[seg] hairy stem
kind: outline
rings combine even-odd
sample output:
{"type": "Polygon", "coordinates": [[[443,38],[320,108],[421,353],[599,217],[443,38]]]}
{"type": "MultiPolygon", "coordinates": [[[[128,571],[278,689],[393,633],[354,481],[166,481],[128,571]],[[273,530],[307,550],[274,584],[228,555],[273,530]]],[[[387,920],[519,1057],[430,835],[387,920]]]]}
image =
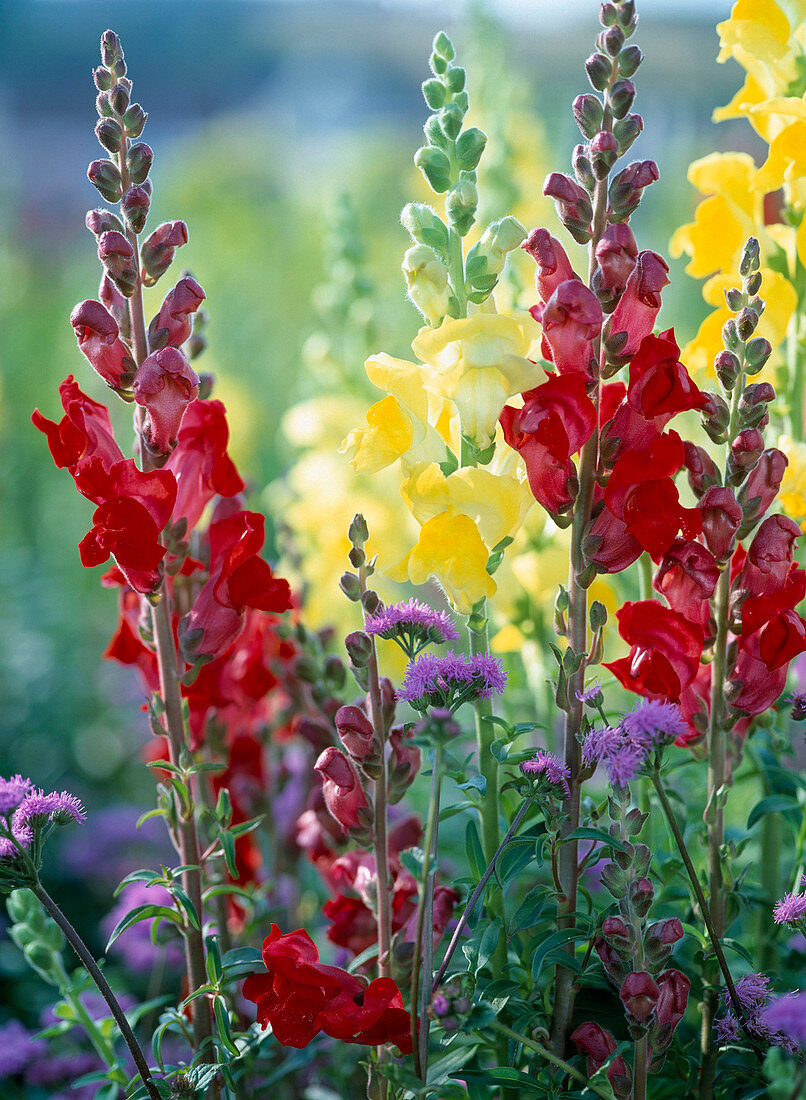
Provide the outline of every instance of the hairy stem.
{"type": "Polygon", "coordinates": [[[432,766],[432,786],[424,841],[420,896],[413,958],[411,996],[411,1021],[414,1052],[415,1070],[422,1080],[426,1081],[428,1058],[428,1033],[429,1029],[427,1011],[430,1001],[433,967],[433,894],[436,865],[436,840],[438,833],[439,810],[444,751],[441,745],[435,748],[432,766]],[[418,1034],[417,1019],[418,1002],[420,1013],[420,1025],[418,1034]],[[420,989],[421,970],[422,974],[422,988],[420,989]]]}
{"type": "Polygon", "coordinates": [[[141,1048],[121,1007],[107,981],[92,955],[66,916],[38,881],[31,888],[49,914],[61,930],[92,978],[107,1004],[133,1059],[148,1094],[154,1100],[160,1100],[160,1093],[155,1083],[141,1048]]]}
{"type": "Polygon", "coordinates": [[[432,986],[432,992],[436,991],[446,972],[464,930],[472,914],[479,899],[484,892],[486,885],[493,873],[497,862],[506,847],[517,831],[532,801],[527,800],[519,809],[513,821],[467,903],[450,941],[442,963],[434,978],[432,986]]]}

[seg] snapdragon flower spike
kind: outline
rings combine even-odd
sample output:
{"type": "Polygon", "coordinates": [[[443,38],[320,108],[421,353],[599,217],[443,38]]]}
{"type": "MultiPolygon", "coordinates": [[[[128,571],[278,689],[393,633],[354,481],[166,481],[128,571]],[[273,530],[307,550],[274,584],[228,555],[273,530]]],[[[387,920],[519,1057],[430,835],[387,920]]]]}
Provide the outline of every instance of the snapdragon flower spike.
{"type": "Polygon", "coordinates": [[[448,641],[458,641],[460,637],[450,616],[444,611],[438,612],[416,599],[406,601],[380,608],[376,613],[367,617],[364,628],[366,633],[395,641],[412,661],[429,644],[440,645],[448,641]]]}
{"type": "Polygon", "coordinates": [[[182,420],[188,405],[199,396],[199,378],[184,356],[177,348],[169,346],[148,356],[141,365],[132,386],[135,401],[147,411],[141,434],[149,450],[156,455],[168,455],[174,449],[182,420]]]}
{"type": "Polygon", "coordinates": [[[508,677],[500,660],[488,654],[478,654],[471,657],[450,652],[443,657],[427,654],[408,664],[403,685],[398,692],[398,697],[409,702],[414,709],[424,711],[431,707],[442,708],[453,711],[464,702],[478,698],[489,698],[503,692],[508,677]]]}
{"type": "Polygon", "coordinates": [[[570,795],[567,781],[570,776],[570,769],[554,754],[545,750],[538,750],[532,758],[521,762],[520,769],[524,775],[531,777],[537,780],[543,779],[549,786],[558,788],[566,798],[570,795]]]}

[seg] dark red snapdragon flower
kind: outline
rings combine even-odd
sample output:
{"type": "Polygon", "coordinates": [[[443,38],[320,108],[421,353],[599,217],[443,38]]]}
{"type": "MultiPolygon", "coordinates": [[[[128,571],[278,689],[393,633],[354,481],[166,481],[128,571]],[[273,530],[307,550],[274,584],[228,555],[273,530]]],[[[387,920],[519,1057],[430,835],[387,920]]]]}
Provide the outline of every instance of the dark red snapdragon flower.
{"type": "Polygon", "coordinates": [[[404,1009],[401,992],[392,978],[377,978],[368,984],[341,968],[320,964],[317,947],[303,929],[283,935],[277,925],[272,924],[272,929],[263,946],[263,959],[267,972],[255,974],[246,979],[243,988],[243,996],[257,1004],[257,1021],[264,1027],[271,1025],[274,1036],[282,1045],[303,1048],[321,1031],[345,1042],[372,1045],[394,1043],[403,1055],[411,1053],[412,1048],[409,1012],[404,1009]]]}
{"type": "Polygon", "coordinates": [[[177,445],[165,466],[175,474],[178,487],[174,519],[186,518],[190,529],[195,527],[206,507],[216,495],[227,498],[233,497],[243,491],[245,485],[227,452],[229,433],[224,406],[219,400],[196,400],[187,408],[177,435],[177,445]]]}
{"type": "Polygon", "coordinates": [[[192,277],[186,276],[181,279],[165,298],[158,313],[149,326],[149,343],[152,348],[170,346],[178,348],[190,337],[192,330],[192,318],[206,298],[203,289],[192,277]]]}
{"type": "Polygon", "coordinates": [[[101,302],[88,299],[75,307],[70,318],[80,349],[94,369],[109,387],[118,391],[129,390],[135,377],[136,367],[128,347],[120,338],[118,323],[101,302]]]}
{"type": "Polygon", "coordinates": [[[626,283],[624,291],[612,315],[609,325],[611,336],[626,332],[626,342],[619,348],[619,355],[630,356],[636,352],[644,338],[651,334],[657,314],[661,305],[661,291],[669,283],[668,266],[660,255],[651,251],[643,251],[638,254],[635,266],[626,283]]]}
{"type": "Polygon", "coordinates": [[[531,232],[521,246],[535,261],[537,268],[535,275],[535,284],[537,292],[543,303],[547,302],[561,283],[570,280],[579,280],[561,243],[544,228],[537,228],[531,232]]]}
{"type": "Polygon", "coordinates": [[[355,765],[349,757],[331,745],[321,753],[314,766],[322,778],[324,797],[328,810],[345,831],[366,829],[371,822],[371,809],[355,765]]]}
{"type": "Polygon", "coordinates": [[[600,334],[603,314],[601,306],[595,295],[579,280],[574,278],[559,284],[538,317],[543,327],[543,351],[561,374],[581,372],[587,377],[592,377],[593,343],[600,334]]]}
{"type": "Polygon", "coordinates": [[[698,671],[704,640],[703,629],[677,612],[665,607],[653,599],[636,602],[627,602],[617,613],[619,634],[631,647],[628,656],[604,664],[626,689],[645,697],[680,702],[681,695],[693,681],[698,671]]]}
{"type": "Polygon", "coordinates": [[[142,435],[150,451],[157,455],[167,455],[173,450],[184,414],[189,404],[197,398],[199,390],[199,378],[185,357],[177,348],[169,346],[148,356],[138,370],[132,386],[135,401],[146,409],[147,413],[142,428],[142,435]]]}

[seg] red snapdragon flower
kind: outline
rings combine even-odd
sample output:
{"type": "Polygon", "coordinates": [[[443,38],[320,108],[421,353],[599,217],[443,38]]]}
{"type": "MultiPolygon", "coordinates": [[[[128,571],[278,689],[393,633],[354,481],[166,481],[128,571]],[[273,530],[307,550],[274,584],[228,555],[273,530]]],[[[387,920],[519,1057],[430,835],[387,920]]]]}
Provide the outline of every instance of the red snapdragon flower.
{"type": "Polygon", "coordinates": [[[199,378],[185,357],[177,348],[169,346],[148,356],[141,365],[133,382],[134,400],[148,411],[141,432],[150,451],[158,455],[167,455],[173,450],[184,414],[189,404],[197,398],[199,390],[199,378]]]}
{"type": "Polygon", "coordinates": [[[720,570],[712,553],[700,543],[688,540],[677,540],[663,556],[653,580],[654,588],[665,597],[670,607],[690,622],[697,624],[709,637],[710,601],[720,575],[720,570]]]}
{"type": "Polygon", "coordinates": [[[627,603],[617,612],[619,634],[631,647],[628,656],[604,664],[626,689],[645,697],[680,702],[681,695],[693,681],[698,671],[704,640],[703,630],[699,625],[688,621],[679,613],[663,606],[653,599],[627,603]]]}
{"type": "Polygon", "coordinates": [[[651,334],[657,314],[661,305],[661,290],[669,283],[668,266],[660,255],[651,251],[643,251],[638,254],[635,266],[626,282],[625,289],[612,315],[610,331],[613,336],[624,331],[628,338],[618,354],[625,356],[634,355],[644,338],[651,334]]]}
{"type": "Polygon", "coordinates": [[[149,326],[149,343],[152,348],[168,346],[178,348],[190,337],[192,330],[192,316],[197,312],[205,298],[204,290],[191,276],[184,276],[165,297],[158,313],[149,326]]]}
{"type": "MultiPolygon", "coordinates": [[[[210,578],[197,595],[191,610],[180,622],[179,634],[182,651],[189,663],[205,662],[223,652],[235,639],[243,626],[246,609],[250,607],[267,612],[281,613],[293,606],[288,581],[274,576],[270,567],[258,554],[263,547],[265,519],[261,514],[248,511],[237,511],[228,517],[212,523],[209,530],[210,550],[210,578]]],[[[171,473],[167,468],[160,473],[171,473]]]]}
{"type": "Polygon", "coordinates": [[[322,776],[324,797],[328,809],[337,822],[346,830],[366,828],[371,820],[370,808],[355,766],[350,758],[331,745],[321,753],[314,766],[316,771],[322,776]]]}
{"type": "Polygon", "coordinates": [[[59,393],[65,414],[58,423],[44,417],[37,407],[32,414],[32,424],[46,435],[51,454],[57,467],[73,470],[82,459],[98,455],[106,469],[124,457],[114,438],[107,407],[95,401],[82,392],[72,374],[59,384],[59,393]]]}
{"type": "Polygon", "coordinates": [[[506,443],[524,457],[531,492],[537,501],[549,512],[559,514],[572,506],[576,491],[575,481],[576,470],[570,456],[579,451],[592,433],[596,424],[596,409],[586,392],[584,375],[578,371],[572,374],[551,376],[546,382],[523,395],[524,405],[520,410],[507,405],[503,410],[500,419],[506,443]]]}
{"type": "Polygon", "coordinates": [[[224,406],[219,400],[196,400],[187,408],[177,435],[177,445],[165,466],[175,474],[178,486],[175,519],[187,518],[189,530],[196,526],[205,508],[216,495],[227,498],[233,497],[244,490],[244,484],[227,452],[229,433],[224,406]]]}
{"type": "Polygon", "coordinates": [[[268,974],[257,973],[247,978],[243,987],[243,996],[257,1004],[257,1019],[263,1027],[270,1025],[275,1036],[282,1045],[303,1048],[321,1031],[345,1042],[372,1045],[394,1043],[403,1055],[411,1053],[410,1016],[403,1006],[401,992],[392,978],[378,978],[367,984],[341,968],[320,964],[317,947],[303,929],[283,935],[277,925],[272,924],[272,929],[263,946],[263,958],[268,974]]]}
{"type": "Polygon", "coordinates": [[[554,363],[560,373],[581,372],[586,376],[590,376],[593,357],[593,342],[600,335],[602,323],[602,308],[596,296],[579,280],[575,278],[560,283],[543,309],[540,318],[543,328],[543,351],[554,363]]]}
{"type": "Polygon", "coordinates": [[[77,305],[72,312],[70,319],[80,348],[92,367],[109,386],[116,390],[129,390],[134,379],[136,367],[128,347],[120,338],[118,324],[100,301],[88,300],[77,305]]]}
{"type": "Polygon", "coordinates": [[[544,228],[535,228],[520,246],[535,260],[537,267],[535,274],[535,284],[537,292],[543,303],[547,302],[560,284],[568,280],[579,280],[561,243],[544,228]]]}

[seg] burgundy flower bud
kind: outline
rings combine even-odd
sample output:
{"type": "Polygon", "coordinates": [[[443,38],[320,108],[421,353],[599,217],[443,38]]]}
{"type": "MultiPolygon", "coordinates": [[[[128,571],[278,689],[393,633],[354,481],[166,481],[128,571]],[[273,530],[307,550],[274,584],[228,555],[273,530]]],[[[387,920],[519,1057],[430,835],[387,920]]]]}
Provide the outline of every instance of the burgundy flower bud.
{"type": "Polygon", "coordinates": [[[622,332],[627,332],[627,339],[620,354],[628,358],[635,353],[645,337],[651,334],[657,314],[661,305],[661,290],[669,283],[668,266],[661,256],[651,251],[642,251],[637,255],[635,267],[627,279],[624,291],[610,321],[609,332],[614,336],[622,332]]]}
{"type": "Polygon", "coordinates": [[[620,992],[620,996],[629,1019],[638,1024],[645,1024],[651,1017],[660,996],[660,991],[659,987],[648,972],[642,971],[628,974],[623,983],[620,992]]]}
{"type": "Polygon", "coordinates": [[[679,941],[684,935],[682,924],[678,918],[670,918],[653,923],[647,930],[645,940],[647,944],[658,944],[669,946],[679,941]]]}
{"type": "Polygon", "coordinates": [[[631,1100],[633,1093],[633,1076],[631,1067],[625,1061],[623,1057],[619,1055],[613,1061],[607,1069],[606,1076],[613,1090],[616,1100],[631,1100]]]}
{"type": "Polygon", "coordinates": [[[710,613],[709,602],[721,573],[713,554],[699,542],[688,540],[676,540],[663,556],[653,580],[654,589],[664,595],[670,607],[684,617],[688,622],[697,623],[708,637],[710,613]]]}
{"type": "Polygon", "coordinates": [[[607,131],[600,131],[592,139],[589,146],[593,172],[598,179],[603,179],[609,172],[618,157],[618,143],[613,134],[607,131]]]}
{"type": "Polygon", "coordinates": [[[711,486],[721,484],[721,477],[718,469],[712,458],[704,448],[687,441],[684,443],[685,453],[684,463],[688,473],[689,485],[696,496],[702,496],[711,486]]]}
{"type": "Polygon", "coordinates": [[[122,295],[108,275],[103,273],[99,287],[99,299],[118,324],[121,337],[125,340],[129,340],[130,334],[130,318],[127,299],[122,295]]]}
{"type": "Polygon", "coordinates": [[[739,358],[732,352],[724,349],[715,357],[714,364],[715,371],[721,383],[727,391],[733,389],[742,367],[739,358]]]}
{"type": "Polygon", "coordinates": [[[101,118],[95,126],[95,132],[99,142],[104,149],[113,154],[118,152],[120,148],[123,135],[122,128],[116,120],[109,118],[101,118]]]}
{"type": "Polygon", "coordinates": [[[636,265],[638,250],[632,230],[625,224],[609,225],[596,247],[596,257],[601,273],[601,286],[619,295],[624,289],[630,276],[636,265]]]}
{"type": "Polygon", "coordinates": [[[611,59],[601,53],[594,53],[585,61],[585,67],[588,78],[595,90],[602,91],[607,87],[613,72],[613,65],[611,59]]]}
{"type": "Polygon", "coordinates": [[[609,201],[612,209],[610,221],[626,222],[640,203],[642,192],[645,187],[658,180],[659,176],[657,165],[650,160],[634,162],[616,175],[611,182],[609,190],[609,201]]]}
{"type": "Polygon", "coordinates": [[[105,200],[112,202],[118,202],[122,195],[122,187],[120,173],[116,165],[107,159],[95,160],[88,166],[87,175],[89,180],[96,188],[105,200]]]}
{"type": "Polygon", "coordinates": [[[638,113],[632,113],[615,122],[613,126],[613,133],[618,143],[619,155],[623,155],[629,150],[643,130],[643,119],[638,113]]]}
{"type": "Polygon", "coordinates": [[[372,643],[368,635],[361,631],[354,631],[345,638],[345,647],[351,661],[355,666],[360,668],[366,666],[370,659],[372,651],[372,643]]]}
{"type": "Polygon", "coordinates": [[[657,979],[660,994],[655,1007],[657,1031],[651,1038],[652,1053],[661,1051],[667,1047],[677,1026],[685,1014],[691,984],[689,979],[679,971],[673,969],[662,972],[657,979]]]}
{"type": "Polygon", "coordinates": [[[627,971],[620,952],[601,935],[594,938],[594,947],[606,972],[615,985],[619,986],[624,981],[627,971]]]}
{"type": "Polygon", "coordinates": [[[99,91],[108,91],[112,86],[113,82],[113,78],[110,72],[105,67],[97,67],[93,72],[93,79],[95,84],[99,91]]]}
{"type": "Polygon", "coordinates": [[[621,27],[617,26],[613,26],[605,29],[599,36],[596,43],[612,57],[617,57],[624,44],[625,36],[621,27]]]}
{"type": "Polygon", "coordinates": [[[143,433],[147,445],[154,454],[169,454],[176,445],[177,436],[187,405],[198,397],[199,381],[196,373],[179,350],[169,347],[148,356],[138,370],[133,386],[135,401],[147,409],[143,433]]]}
{"type": "Polygon", "coordinates": [[[114,230],[102,233],[98,240],[98,257],[109,275],[123,295],[129,297],[133,294],[137,284],[137,273],[134,261],[134,250],[123,234],[114,230]]]}
{"type": "Polygon", "coordinates": [[[147,114],[139,103],[133,103],[127,109],[123,117],[123,125],[125,129],[127,137],[131,140],[138,138],[141,134],[144,128],[147,118],[147,114]]]}
{"type": "Polygon", "coordinates": [[[316,771],[321,775],[323,782],[323,792],[327,808],[336,821],[346,830],[362,830],[368,827],[370,806],[362,787],[355,765],[342,753],[331,745],[323,751],[314,765],[316,771]]]}
{"type": "Polygon", "coordinates": [[[553,361],[560,374],[578,372],[591,373],[592,343],[601,331],[602,309],[595,295],[577,279],[564,281],[559,285],[548,302],[543,313],[543,329],[544,337],[550,348],[553,361]]]}
{"type": "Polygon", "coordinates": [[[586,1055],[588,1076],[592,1076],[605,1064],[616,1048],[617,1044],[612,1034],[593,1022],[588,1022],[581,1025],[570,1035],[570,1039],[577,1047],[580,1052],[586,1055]]]}
{"type": "Polygon", "coordinates": [[[537,292],[543,302],[547,302],[562,282],[580,279],[573,270],[571,263],[562,245],[544,228],[536,228],[528,236],[521,247],[532,256],[537,266],[535,274],[535,284],[537,292]]]}
{"type": "Polygon", "coordinates": [[[764,437],[758,429],[743,429],[732,442],[728,464],[728,480],[735,485],[741,484],[747,475],[758,462],[764,450],[764,437]]]}
{"type": "Polygon", "coordinates": [[[420,747],[413,743],[412,736],[401,726],[393,727],[389,735],[389,743],[391,751],[388,774],[389,792],[389,798],[391,802],[398,802],[418,774],[421,763],[421,752],[420,747]]]}
{"type": "Polygon", "coordinates": [[[163,275],[173,261],[176,248],[186,244],[188,240],[188,232],[186,224],[182,221],[162,223],[144,242],[141,249],[141,266],[144,285],[151,286],[163,275]]]}
{"type": "Polygon", "coordinates": [[[363,759],[377,750],[374,729],[363,710],[355,706],[342,706],[335,715],[335,723],[338,734],[344,746],[352,757],[359,760],[363,759]]]}
{"type": "Polygon", "coordinates": [[[150,205],[150,197],[147,191],[141,187],[132,187],[125,193],[122,200],[121,209],[129,227],[138,235],[144,228],[150,205]]]}
{"type": "Polygon", "coordinates": [[[97,237],[108,231],[113,231],[124,232],[124,226],[117,216],[111,212],[104,209],[96,209],[87,212],[85,222],[88,229],[97,237]]]}
{"type": "Polygon", "coordinates": [[[618,949],[622,949],[632,943],[634,939],[634,930],[620,917],[611,916],[605,919],[602,926],[602,934],[607,939],[613,941],[612,946],[618,949]]]}
{"type": "Polygon", "coordinates": [[[766,382],[748,384],[740,397],[738,409],[741,427],[764,429],[769,421],[768,404],[775,399],[775,391],[772,385],[766,382]]]}
{"type": "Polygon", "coordinates": [[[170,345],[179,348],[192,334],[192,318],[206,298],[203,290],[193,277],[186,276],[180,280],[165,298],[158,314],[152,321],[149,327],[149,343],[152,348],[170,345]]]}
{"type": "Polygon", "coordinates": [[[579,144],[574,147],[571,160],[572,166],[577,182],[588,191],[592,192],[595,186],[596,178],[591,160],[589,156],[589,147],[579,144]]]}
{"type": "Polygon", "coordinates": [[[702,391],[707,402],[701,409],[702,423],[706,432],[715,443],[721,443],[725,442],[730,421],[730,411],[728,406],[721,396],[712,392],[702,391]]]}
{"type": "Polygon", "coordinates": [[[608,93],[608,100],[614,119],[620,119],[625,117],[632,107],[635,98],[636,90],[633,82],[627,79],[622,79],[615,82],[608,93]]]}
{"type": "Polygon", "coordinates": [[[130,81],[122,80],[118,80],[109,92],[111,106],[118,115],[124,114],[129,105],[129,100],[131,85],[130,81]]]}
{"type": "Polygon", "coordinates": [[[736,535],[741,524],[743,516],[741,507],[731,489],[716,486],[707,490],[700,500],[698,506],[702,514],[702,526],[706,544],[718,562],[726,562],[731,556],[735,547],[736,535]]]}
{"type": "Polygon", "coordinates": [[[120,338],[118,324],[99,301],[89,300],[78,304],[73,311],[70,319],[81,351],[108,386],[116,390],[128,390],[132,384],[136,367],[127,347],[120,338]]]}
{"type": "Polygon", "coordinates": [[[591,233],[592,207],[590,198],[586,191],[564,174],[554,172],[550,174],[545,181],[543,191],[545,195],[554,199],[558,214],[563,224],[578,243],[585,244],[590,240],[591,233]]]}
{"type": "Polygon", "coordinates": [[[654,896],[654,888],[652,882],[648,878],[642,877],[638,877],[630,884],[630,900],[637,915],[642,918],[647,914],[651,906],[654,896]]]}
{"type": "Polygon", "coordinates": [[[118,35],[109,28],[101,35],[100,45],[101,59],[104,66],[109,69],[113,68],[117,62],[123,58],[123,52],[118,35]]]}
{"type": "MultiPolygon", "coordinates": [[[[389,727],[394,719],[395,715],[397,696],[394,686],[389,677],[384,676],[380,678],[379,685],[381,690],[382,712],[385,725],[389,727]]],[[[366,704],[369,706],[369,697],[366,704]]]]}
{"type": "Polygon", "coordinates": [[[142,184],[148,176],[153,160],[153,151],[146,143],[138,142],[129,147],[126,160],[131,183],[135,185],[142,184]]]}
{"type": "Polygon", "coordinates": [[[572,110],[578,126],[584,137],[591,139],[600,129],[603,118],[603,107],[601,101],[597,96],[586,93],[575,98],[572,105],[572,110]]]}
{"type": "Polygon", "coordinates": [[[749,475],[739,494],[739,501],[743,511],[744,519],[738,536],[743,539],[761,519],[777,495],[788,463],[786,456],[780,450],[773,448],[763,452],[757,464],[749,475]]]}

